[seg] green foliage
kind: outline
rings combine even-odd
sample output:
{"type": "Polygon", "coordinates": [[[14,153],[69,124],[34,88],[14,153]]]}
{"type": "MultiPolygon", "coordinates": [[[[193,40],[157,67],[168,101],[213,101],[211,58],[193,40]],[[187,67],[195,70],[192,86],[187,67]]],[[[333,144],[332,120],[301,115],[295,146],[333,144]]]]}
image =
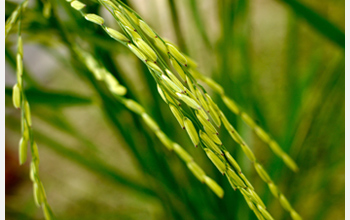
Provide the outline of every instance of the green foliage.
{"type": "MultiPolygon", "coordinates": [[[[344,24],[335,24],[315,9],[298,1],[270,2],[266,4],[241,0],[217,2],[187,1],[169,1],[167,7],[154,7],[156,3],[112,0],[90,1],[53,1],[45,0],[26,5],[26,1],[17,5],[6,0],[6,148],[13,152],[19,151],[19,163],[24,164],[24,179],[31,173],[33,186],[25,182],[11,194],[6,194],[6,211],[9,219],[57,218],[62,219],[228,219],[331,219],[344,217],[344,49],[344,33],[338,28],[344,24]],[[34,196],[24,193],[34,186],[34,196]],[[42,206],[42,212],[37,211],[33,201],[42,206]],[[11,82],[11,71],[17,82],[16,87],[11,82]],[[31,157],[27,157],[27,140],[29,144],[31,157]],[[178,47],[163,36],[176,40],[178,47]],[[22,113],[12,107],[12,101],[16,108],[21,108],[22,113]],[[301,17],[310,25],[305,27],[301,17]],[[19,44],[15,51],[11,44],[19,44]],[[17,136],[21,126],[21,139],[17,136]]],[[[323,8],[336,7],[336,3],[325,3],[323,8]]],[[[344,17],[344,8],[339,7],[339,14],[344,17]]]]}

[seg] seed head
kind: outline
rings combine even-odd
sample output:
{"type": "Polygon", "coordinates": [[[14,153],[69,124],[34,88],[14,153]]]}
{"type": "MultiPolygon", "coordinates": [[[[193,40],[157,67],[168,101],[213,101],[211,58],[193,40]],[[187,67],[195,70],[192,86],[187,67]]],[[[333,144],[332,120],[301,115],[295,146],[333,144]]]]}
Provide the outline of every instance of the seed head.
{"type": "Polygon", "coordinates": [[[210,138],[205,132],[201,131],[199,132],[200,136],[200,137],[206,147],[207,147],[218,154],[222,154],[221,150],[220,149],[210,138]]]}
{"type": "Polygon", "coordinates": [[[263,206],[259,205],[257,205],[258,209],[262,215],[263,215],[266,220],[274,220],[274,218],[268,213],[270,212],[267,212],[265,208],[263,206]]]}
{"type": "Polygon", "coordinates": [[[199,181],[204,182],[204,180],[206,176],[203,170],[193,161],[192,161],[188,163],[187,162],[187,166],[190,170],[196,177],[199,181]]]}
{"type": "Polygon", "coordinates": [[[271,183],[268,183],[268,186],[272,194],[277,198],[278,198],[279,192],[276,186],[273,182],[269,182],[271,183]]]}
{"type": "Polygon", "coordinates": [[[291,216],[293,220],[302,220],[301,216],[294,210],[291,211],[291,216]]]}
{"type": "Polygon", "coordinates": [[[124,103],[127,108],[134,112],[138,114],[141,114],[145,112],[144,108],[138,103],[136,101],[129,99],[127,99],[124,103]]]}
{"type": "Polygon", "coordinates": [[[173,150],[173,144],[174,144],[162,131],[158,130],[156,133],[156,135],[159,139],[164,145],[165,146],[166,146],[168,150],[173,150]]]}
{"type": "Polygon", "coordinates": [[[156,122],[146,113],[142,113],[142,115],[141,115],[144,121],[151,130],[155,131],[159,130],[159,128],[156,122]]]}
{"type": "Polygon", "coordinates": [[[175,143],[173,144],[173,148],[175,152],[184,162],[189,163],[194,160],[193,159],[180,145],[179,145],[175,143]]]}
{"type": "Polygon", "coordinates": [[[157,86],[157,88],[158,92],[163,100],[164,102],[168,103],[167,99],[166,99],[163,91],[160,87],[158,83],[157,86]]]}
{"type": "Polygon", "coordinates": [[[22,55],[19,53],[17,53],[16,58],[17,75],[17,77],[21,77],[23,74],[23,64],[22,55]]]}
{"type": "Polygon", "coordinates": [[[181,127],[182,128],[184,129],[185,128],[184,126],[183,115],[174,105],[170,104],[169,107],[171,111],[177,120],[181,127]]]}
{"type": "Polygon", "coordinates": [[[164,85],[167,87],[168,87],[169,90],[174,92],[181,93],[184,91],[170,79],[164,74],[163,73],[161,77],[164,81],[164,85]]]}
{"type": "Polygon", "coordinates": [[[14,107],[18,109],[20,108],[21,98],[21,94],[20,89],[18,85],[19,84],[15,84],[13,88],[12,100],[13,102],[14,107]]]}
{"type": "Polygon", "coordinates": [[[191,120],[185,117],[184,120],[184,125],[187,132],[190,137],[191,140],[193,144],[197,147],[199,143],[199,139],[197,131],[194,126],[191,120]]]}
{"type": "Polygon", "coordinates": [[[130,40],[123,34],[118,31],[111,28],[106,27],[107,32],[110,36],[116,40],[124,42],[129,42],[130,40]]]}
{"type": "Polygon", "coordinates": [[[218,157],[220,156],[218,156],[210,150],[209,149],[205,149],[205,151],[207,155],[212,162],[222,174],[224,174],[226,170],[226,166],[223,161],[218,157]]]}
{"type": "Polygon", "coordinates": [[[225,156],[228,160],[231,165],[236,171],[236,172],[240,173],[242,172],[240,167],[234,158],[233,158],[229,152],[225,150],[224,152],[225,156]]]}
{"type": "Polygon", "coordinates": [[[209,107],[206,100],[205,99],[203,95],[200,91],[199,89],[195,88],[195,92],[196,96],[199,101],[201,105],[204,109],[205,111],[209,112],[209,107]]]}
{"type": "Polygon", "coordinates": [[[27,156],[27,145],[28,141],[22,137],[20,140],[19,145],[19,159],[20,165],[21,165],[26,162],[27,156]]]}
{"type": "Polygon", "coordinates": [[[170,70],[166,69],[166,72],[170,79],[180,88],[184,91],[184,87],[183,85],[177,78],[170,70]]]}
{"type": "Polygon", "coordinates": [[[241,178],[230,168],[228,168],[226,172],[227,176],[233,183],[235,185],[242,188],[245,188],[246,186],[241,178]]]}
{"type": "Polygon", "coordinates": [[[104,23],[104,19],[101,17],[95,14],[86,14],[85,17],[85,19],[96,24],[101,25],[104,23]]]}
{"type": "Polygon", "coordinates": [[[124,26],[129,28],[133,30],[133,27],[127,18],[118,10],[114,10],[114,13],[118,19],[124,26]]]}
{"type": "Polygon", "coordinates": [[[204,181],[212,190],[219,198],[222,198],[224,196],[224,192],[223,190],[217,183],[207,176],[205,176],[204,181]]]}
{"type": "Polygon", "coordinates": [[[283,194],[280,194],[280,199],[279,197],[282,206],[288,211],[291,211],[292,209],[292,208],[290,204],[283,194]]]}
{"type": "Polygon", "coordinates": [[[147,57],[134,45],[130,43],[127,44],[131,51],[140,59],[144,61],[148,60],[147,59],[147,57]]]}
{"type": "Polygon", "coordinates": [[[257,172],[263,181],[268,182],[272,181],[271,180],[270,176],[267,173],[262,166],[258,163],[254,163],[255,168],[257,172]]]}
{"type": "Polygon", "coordinates": [[[185,81],[186,80],[185,76],[186,78],[186,75],[182,68],[175,59],[171,57],[170,60],[171,63],[174,68],[178,73],[183,80],[185,81]]]}
{"type": "Polygon", "coordinates": [[[139,25],[139,20],[135,14],[127,9],[126,9],[121,6],[119,6],[131,19],[136,25],[139,25]]]}
{"type": "Polygon", "coordinates": [[[204,82],[208,84],[209,87],[213,89],[213,90],[221,95],[224,95],[224,89],[218,84],[210,78],[206,77],[205,79],[204,77],[204,82]]]}
{"type": "Polygon", "coordinates": [[[250,161],[255,162],[256,159],[253,153],[249,147],[245,144],[244,144],[242,145],[241,146],[241,147],[244,152],[249,159],[250,161]]]}
{"type": "Polygon", "coordinates": [[[176,94],[180,100],[181,99],[184,102],[190,107],[194,109],[200,110],[201,108],[199,104],[193,99],[185,95],[181,94],[178,91],[176,94]]]}
{"type": "Polygon", "coordinates": [[[115,4],[109,0],[102,0],[102,2],[115,10],[119,10],[115,4]]]}
{"type": "Polygon", "coordinates": [[[71,7],[72,7],[77,10],[79,11],[85,7],[86,5],[77,0],[71,2],[71,7]]]}
{"type": "Polygon", "coordinates": [[[151,69],[159,74],[163,74],[163,72],[161,68],[156,64],[150,61],[147,61],[146,63],[151,69]]]}
{"type": "Polygon", "coordinates": [[[218,136],[217,137],[217,133],[210,132],[210,128],[209,130],[205,125],[204,128],[204,129],[211,140],[213,140],[216,144],[221,145],[222,145],[222,143],[218,136]]]}
{"type": "Polygon", "coordinates": [[[139,25],[142,31],[151,38],[154,38],[156,35],[152,29],[142,20],[139,20],[139,25]]]}
{"type": "Polygon", "coordinates": [[[148,60],[153,61],[151,62],[155,62],[157,60],[157,56],[156,54],[150,46],[145,42],[141,39],[136,39],[136,41],[135,42],[139,49],[147,56],[148,60]]]}
{"type": "Polygon", "coordinates": [[[223,101],[230,110],[236,114],[238,114],[240,112],[238,107],[235,102],[226,96],[222,96],[223,101]]]}
{"type": "Polygon", "coordinates": [[[179,51],[174,45],[168,42],[167,41],[166,45],[170,54],[176,59],[183,65],[187,66],[187,60],[179,51]]]}
{"type": "Polygon", "coordinates": [[[163,41],[157,37],[153,38],[153,39],[156,46],[163,54],[167,54],[167,49],[163,41]]]}
{"type": "Polygon", "coordinates": [[[127,33],[128,33],[135,43],[136,43],[137,40],[142,40],[141,36],[131,27],[126,26],[125,29],[127,33]]]}
{"type": "Polygon", "coordinates": [[[189,87],[189,88],[192,93],[196,94],[195,91],[194,86],[191,79],[187,76],[186,77],[186,81],[189,87]]]}
{"type": "Polygon", "coordinates": [[[24,107],[25,115],[26,120],[29,127],[30,126],[31,128],[32,124],[31,117],[30,107],[28,101],[25,101],[24,107]]]}

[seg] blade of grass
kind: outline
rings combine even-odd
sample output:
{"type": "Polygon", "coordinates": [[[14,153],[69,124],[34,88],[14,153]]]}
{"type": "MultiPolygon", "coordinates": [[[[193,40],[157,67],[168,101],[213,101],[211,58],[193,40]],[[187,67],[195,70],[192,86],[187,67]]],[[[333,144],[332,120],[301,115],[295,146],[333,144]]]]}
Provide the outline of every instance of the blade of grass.
{"type": "MultiPolygon", "coordinates": [[[[48,90],[44,90],[33,88],[29,88],[31,89],[25,89],[25,92],[28,98],[28,101],[32,104],[39,104],[58,108],[60,107],[64,107],[78,105],[88,105],[92,103],[92,101],[90,98],[64,92],[52,91],[48,90]]],[[[6,87],[5,90],[5,95],[11,97],[12,93],[12,88],[6,87]]]]}
{"type": "Polygon", "coordinates": [[[342,30],[322,15],[316,12],[316,11],[300,2],[301,1],[293,0],[281,0],[285,3],[300,17],[304,19],[316,30],[321,34],[339,46],[344,49],[345,47],[345,34],[343,30],[342,30]]]}
{"type": "Polygon", "coordinates": [[[196,23],[195,28],[197,28],[200,33],[202,38],[204,41],[204,42],[209,49],[212,49],[212,46],[207,34],[203,23],[198,9],[197,2],[196,0],[190,0],[189,3],[190,7],[195,23],[196,23]]]}
{"type": "Polygon", "coordinates": [[[178,14],[175,2],[174,0],[168,0],[169,5],[170,9],[171,15],[172,20],[175,31],[176,39],[177,37],[177,42],[179,46],[180,49],[186,53],[187,53],[187,49],[184,38],[183,37],[182,32],[179,21],[178,16],[178,14]]]}

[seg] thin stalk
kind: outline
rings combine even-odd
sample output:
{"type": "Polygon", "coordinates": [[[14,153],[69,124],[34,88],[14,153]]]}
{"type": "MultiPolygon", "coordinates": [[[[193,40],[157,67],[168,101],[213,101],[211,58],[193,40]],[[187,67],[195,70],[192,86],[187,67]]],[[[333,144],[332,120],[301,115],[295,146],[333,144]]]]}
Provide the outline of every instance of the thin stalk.
{"type": "Polygon", "coordinates": [[[178,14],[176,7],[175,2],[174,0],[168,0],[169,4],[170,12],[171,12],[171,16],[173,24],[175,30],[175,34],[177,39],[178,44],[182,51],[184,51],[186,54],[188,50],[187,49],[184,38],[183,37],[179,21],[178,14]]]}

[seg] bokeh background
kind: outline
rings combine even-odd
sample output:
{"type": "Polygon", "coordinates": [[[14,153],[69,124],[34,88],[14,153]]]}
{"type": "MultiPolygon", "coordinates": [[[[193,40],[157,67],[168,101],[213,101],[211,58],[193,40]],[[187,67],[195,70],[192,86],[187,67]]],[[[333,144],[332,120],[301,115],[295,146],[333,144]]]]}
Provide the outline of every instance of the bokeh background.
{"type": "MultiPolygon", "coordinates": [[[[86,21],[63,0],[55,1],[32,0],[23,18],[24,61],[26,93],[32,108],[34,135],[39,147],[40,161],[40,174],[46,190],[49,202],[57,219],[255,219],[240,193],[232,190],[227,181],[210,162],[202,151],[193,147],[186,133],[180,128],[164,102],[160,99],[153,81],[146,67],[128,50],[108,37],[99,27],[86,21]],[[64,39],[61,29],[66,29],[82,45],[88,46],[98,58],[128,90],[127,96],[140,102],[159,124],[164,132],[191,153],[200,166],[225,189],[224,199],[219,199],[204,185],[198,182],[174,153],[168,152],[140,119],[114,100],[103,86],[93,81],[90,73],[76,61],[64,39]],[[51,14],[43,14],[43,7],[51,2],[51,14]]],[[[345,17],[344,0],[327,1],[323,0],[229,0],[223,1],[175,0],[128,0],[128,4],[160,35],[174,42],[187,54],[196,60],[203,74],[210,76],[222,85],[230,96],[264,128],[299,165],[300,171],[296,173],[291,172],[252,131],[242,120],[231,113],[214,93],[213,96],[290,201],[304,219],[345,219],[345,60],[345,17]]],[[[29,163],[19,166],[18,159],[18,142],[20,138],[20,112],[12,106],[11,89],[15,82],[16,26],[6,40],[5,54],[6,58],[6,147],[6,219],[44,219],[41,210],[35,206],[29,174],[29,163]]],[[[237,144],[224,131],[220,133],[227,148],[234,155],[275,219],[290,219],[289,215],[273,197],[237,144]]],[[[87,11],[102,14],[109,26],[118,27],[110,15],[94,1],[82,1],[88,5],[87,11]]],[[[19,2],[6,0],[6,20],[19,2]]]]}

